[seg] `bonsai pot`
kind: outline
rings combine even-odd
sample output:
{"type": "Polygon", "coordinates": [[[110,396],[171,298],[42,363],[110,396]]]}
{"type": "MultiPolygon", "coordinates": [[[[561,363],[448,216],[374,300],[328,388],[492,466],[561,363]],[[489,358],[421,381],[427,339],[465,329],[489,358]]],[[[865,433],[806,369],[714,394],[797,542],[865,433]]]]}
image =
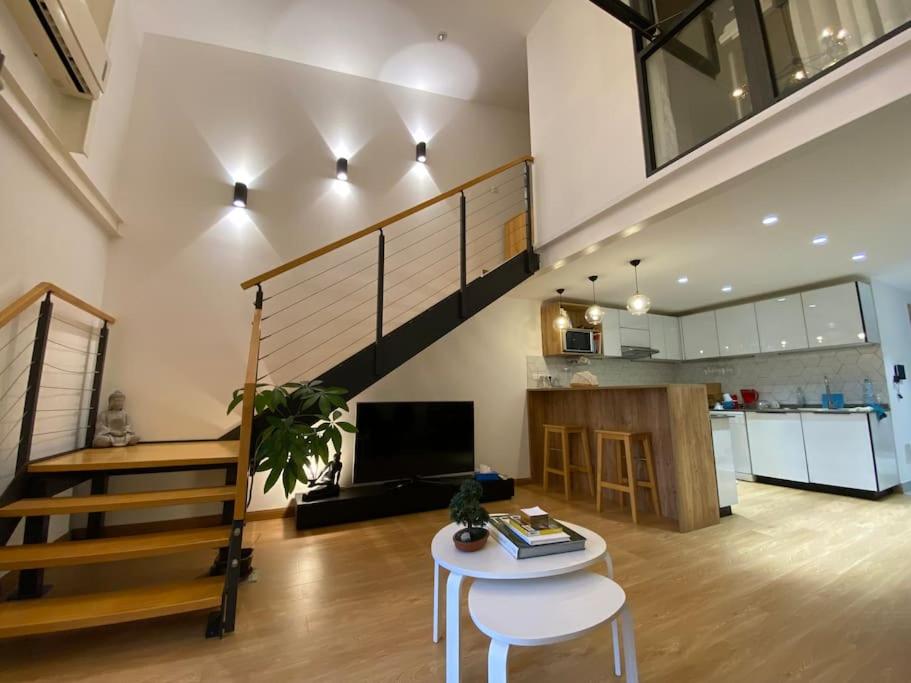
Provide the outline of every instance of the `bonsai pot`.
{"type": "Polygon", "coordinates": [[[460,528],[453,536],[453,540],[457,549],[464,552],[474,552],[483,548],[487,541],[489,534],[487,528],[477,527],[471,528],[460,528]],[[470,534],[470,540],[461,540],[466,531],[470,534]]]}

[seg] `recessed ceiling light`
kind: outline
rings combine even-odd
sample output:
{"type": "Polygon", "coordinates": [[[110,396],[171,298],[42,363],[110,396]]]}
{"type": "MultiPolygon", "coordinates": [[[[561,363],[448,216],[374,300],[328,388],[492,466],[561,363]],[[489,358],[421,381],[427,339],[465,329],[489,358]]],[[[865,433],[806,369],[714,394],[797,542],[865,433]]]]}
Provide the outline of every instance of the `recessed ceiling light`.
{"type": "Polygon", "coordinates": [[[778,302],[784,302],[788,299],[785,297],[780,297],[775,300],[778,302]]]}
{"type": "Polygon", "coordinates": [[[854,262],[861,262],[866,260],[867,256],[865,252],[860,252],[855,254],[851,257],[854,262]]]}
{"type": "Polygon", "coordinates": [[[812,303],[808,305],[808,308],[816,308],[818,304],[812,303]]]}
{"type": "Polygon", "coordinates": [[[682,276],[677,279],[678,284],[687,284],[689,280],[687,276],[682,276]]]}
{"type": "Polygon", "coordinates": [[[436,37],[439,42],[444,42],[448,37],[448,33],[445,31],[440,31],[437,35],[436,37]]]}
{"type": "Polygon", "coordinates": [[[776,224],[780,221],[778,215],[774,214],[770,214],[765,216],[762,220],[762,224],[766,226],[771,226],[776,224]]]}
{"type": "Polygon", "coordinates": [[[859,332],[861,333],[857,333],[857,338],[862,341],[865,341],[866,339],[866,334],[863,332],[859,332]]]}
{"type": "Polygon", "coordinates": [[[727,294],[732,292],[733,290],[733,286],[731,285],[726,285],[721,288],[721,292],[727,294]]]}
{"type": "Polygon", "coordinates": [[[821,246],[825,245],[829,242],[827,235],[818,235],[812,239],[812,244],[816,246],[821,246]]]}

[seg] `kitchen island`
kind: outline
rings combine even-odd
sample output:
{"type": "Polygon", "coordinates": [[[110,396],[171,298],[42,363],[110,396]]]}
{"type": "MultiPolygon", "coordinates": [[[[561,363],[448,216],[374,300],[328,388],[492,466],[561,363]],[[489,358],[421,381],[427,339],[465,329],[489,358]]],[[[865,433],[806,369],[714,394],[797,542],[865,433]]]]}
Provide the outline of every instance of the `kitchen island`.
{"type": "MultiPolygon", "coordinates": [[[[587,427],[593,459],[595,453],[594,430],[601,429],[647,431],[651,433],[662,516],[676,520],[679,531],[686,532],[717,524],[720,518],[714,458],[706,389],[703,384],[669,384],[665,385],[576,387],[564,388],[534,388],[528,390],[528,415],[531,479],[540,485],[543,480],[544,444],[543,424],[576,424],[587,427]]],[[[572,478],[575,496],[590,499],[584,475],[572,478]]],[[[646,510],[646,496],[641,496],[638,503],[646,510]]],[[[606,460],[606,471],[613,472],[612,466],[612,460],[606,460]]]]}

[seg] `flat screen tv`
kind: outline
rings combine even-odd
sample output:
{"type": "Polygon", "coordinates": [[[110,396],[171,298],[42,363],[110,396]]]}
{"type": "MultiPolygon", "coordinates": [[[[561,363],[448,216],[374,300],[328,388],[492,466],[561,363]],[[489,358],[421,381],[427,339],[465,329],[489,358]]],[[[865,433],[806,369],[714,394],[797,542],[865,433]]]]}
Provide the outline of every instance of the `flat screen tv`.
{"type": "Polygon", "coordinates": [[[357,404],[355,452],[353,480],[356,484],[461,474],[474,472],[474,403],[470,402],[362,402],[357,404]]]}

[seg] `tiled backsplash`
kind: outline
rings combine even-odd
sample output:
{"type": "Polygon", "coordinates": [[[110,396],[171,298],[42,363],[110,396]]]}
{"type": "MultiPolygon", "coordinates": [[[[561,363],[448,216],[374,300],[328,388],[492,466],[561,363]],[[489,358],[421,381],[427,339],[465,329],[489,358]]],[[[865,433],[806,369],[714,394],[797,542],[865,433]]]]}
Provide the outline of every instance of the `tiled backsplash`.
{"type": "Polygon", "coordinates": [[[567,386],[573,374],[579,371],[590,371],[598,378],[598,383],[603,386],[674,383],[678,364],[661,362],[636,362],[620,359],[588,359],[589,365],[577,365],[568,363],[566,358],[558,357],[527,357],[528,379],[528,387],[539,386],[534,376],[539,374],[550,375],[562,386],[567,386]]]}
{"type": "Polygon", "coordinates": [[[847,403],[863,403],[863,379],[869,378],[883,401],[888,401],[884,363],[880,348],[877,344],[850,348],[777,354],[699,362],[673,363],[608,359],[590,359],[589,366],[573,366],[569,376],[564,370],[567,364],[564,358],[527,357],[528,387],[537,387],[536,374],[547,374],[559,379],[560,385],[565,386],[575,369],[591,371],[602,385],[721,382],[724,391],[739,394],[742,388],[758,389],[761,398],[776,400],[784,404],[797,403],[797,388],[803,389],[808,404],[820,403],[824,388],[824,377],[828,375],[833,393],[844,393],[847,403]]]}

